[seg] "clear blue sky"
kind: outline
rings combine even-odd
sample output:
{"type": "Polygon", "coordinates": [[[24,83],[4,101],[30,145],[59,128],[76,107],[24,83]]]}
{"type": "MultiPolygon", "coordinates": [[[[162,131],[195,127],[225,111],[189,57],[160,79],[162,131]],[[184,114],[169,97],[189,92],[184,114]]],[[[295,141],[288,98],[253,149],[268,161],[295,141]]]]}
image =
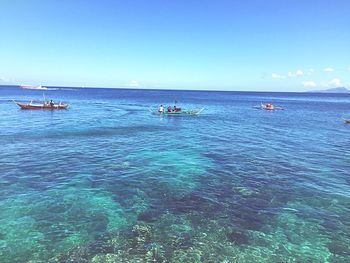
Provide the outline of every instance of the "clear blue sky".
{"type": "Polygon", "coordinates": [[[83,86],[160,88],[242,90],[298,91],[339,86],[350,87],[350,0],[249,0],[245,1],[197,0],[150,0],[100,1],[66,0],[0,0],[0,83],[83,86]]]}

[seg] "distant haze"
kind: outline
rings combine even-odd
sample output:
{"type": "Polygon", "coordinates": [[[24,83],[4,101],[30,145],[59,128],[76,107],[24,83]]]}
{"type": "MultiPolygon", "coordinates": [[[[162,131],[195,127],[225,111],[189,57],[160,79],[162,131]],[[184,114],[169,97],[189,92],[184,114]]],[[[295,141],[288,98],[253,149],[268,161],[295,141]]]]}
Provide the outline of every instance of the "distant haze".
{"type": "Polygon", "coordinates": [[[340,87],[336,88],[332,88],[323,90],[314,90],[308,92],[311,92],[326,93],[350,93],[350,90],[344,87],[340,87]]]}

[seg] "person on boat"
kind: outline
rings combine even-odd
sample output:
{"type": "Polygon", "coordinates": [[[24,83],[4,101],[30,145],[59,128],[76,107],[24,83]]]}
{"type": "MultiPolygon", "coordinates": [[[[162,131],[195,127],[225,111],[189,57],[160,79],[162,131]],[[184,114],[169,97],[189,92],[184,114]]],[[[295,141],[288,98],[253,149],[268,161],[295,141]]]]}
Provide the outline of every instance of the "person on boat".
{"type": "Polygon", "coordinates": [[[171,112],[171,106],[168,106],[167,108],[167,112],[171,112]]]}
{"type": "Polygon", "coordinates": [[[50,104],[49,102],[50,107],[54,107],[54,103],[53,100],[50,100],[50,104]]]}
{"type": "Polygon", "coordinates": [[[268,109],[272,109],[270,110],[274,109],[274,106],[271,104],[266,104],[266,108],[268,109]]]}
{"type": "Polygon", "coordinates": [[[161,113],[165,112],[164,111],[164,109],[163,105],[160,105],[159,109],[158,107],[158,112],[161,113]]]}
{"type": "Polygon", "coordinates": [[[176,108],[176,104],[173,109],[174,112],[180,112],[181,110],[181,108],[177,107],[176,108]]]}

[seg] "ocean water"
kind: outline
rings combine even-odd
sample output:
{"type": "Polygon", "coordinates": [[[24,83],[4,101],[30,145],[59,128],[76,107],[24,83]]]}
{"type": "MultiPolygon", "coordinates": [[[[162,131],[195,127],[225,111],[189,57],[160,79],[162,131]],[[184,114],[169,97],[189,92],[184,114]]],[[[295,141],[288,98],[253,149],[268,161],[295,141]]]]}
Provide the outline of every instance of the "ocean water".
{"type": "Polygon", "coordinates": [[[343,124],[342,117],[350,116],[350,96],[345,94],[269,93],[135,90],[89,89],[64,88],[45,91],[46,98],[67,101],[72,105],[68,111],[21,111],[11,100],[41,99],[44,92],[0,86],[0,262],[94,262],[339,262],[350,262],[350,125],[343,124]],[[150,114],[149,109],[160,104],[173,105],[175,99],[184,108],[206,108],[200,116],[164,117],[150,114]],[[253,109],[259,102],[271,102],[286,109],[270,112],[253,109]]]}

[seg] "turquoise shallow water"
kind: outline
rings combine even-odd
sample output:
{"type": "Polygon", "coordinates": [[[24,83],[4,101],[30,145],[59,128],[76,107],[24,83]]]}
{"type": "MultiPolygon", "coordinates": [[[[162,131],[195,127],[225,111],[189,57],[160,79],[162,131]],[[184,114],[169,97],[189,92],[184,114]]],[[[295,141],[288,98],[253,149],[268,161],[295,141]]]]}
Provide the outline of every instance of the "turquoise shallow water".
{"type": "Polygon", "coordinates": [[[1,87],[0,93],[0,262],[350,262],[350,125],[343,124],[341,116],[350,116],[350,95],[274,93],[210,92],[94,89],[64,89],[45,91],[46,97],[61,99],[73,105],[68,111],[23,111],[12,103],[11,99],[27,100],[41,97],[43,92],[1,87]],[[150,114],[148,109],[159,104],[172,104],[175,99],[184,107],[206,108],[202,115],[188,117],[161,117],[150,114]],[[271,102],[284,107],[283,111],[268,112],[252,109],[261,102],[271,102]]]}

